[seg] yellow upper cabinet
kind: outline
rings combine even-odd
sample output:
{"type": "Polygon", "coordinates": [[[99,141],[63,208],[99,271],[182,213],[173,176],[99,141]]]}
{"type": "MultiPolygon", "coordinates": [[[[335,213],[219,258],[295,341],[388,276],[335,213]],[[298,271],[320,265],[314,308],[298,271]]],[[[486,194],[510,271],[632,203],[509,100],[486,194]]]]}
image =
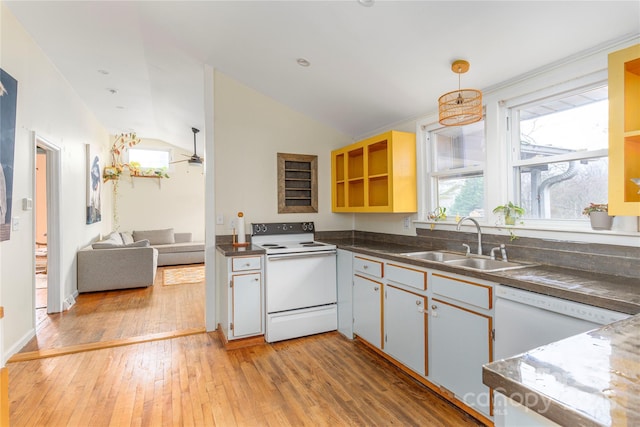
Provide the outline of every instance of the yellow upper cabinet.
{"type": "Polygon", "coordinates": [[[390,131],[383,134],[355,143],[332,152],[332,212],[396,212],[409,213],[417,211],[416,175],[416,139],[414,133],[390,131]]]}
{"type": "Polygon", "coordinates": [[[640,186],[631,179],[637,179],[640,184],[640,43],[625,49],[610,54],[608,67],[609,93],[609,215],[623,215],[640,216],[640,186]]]}

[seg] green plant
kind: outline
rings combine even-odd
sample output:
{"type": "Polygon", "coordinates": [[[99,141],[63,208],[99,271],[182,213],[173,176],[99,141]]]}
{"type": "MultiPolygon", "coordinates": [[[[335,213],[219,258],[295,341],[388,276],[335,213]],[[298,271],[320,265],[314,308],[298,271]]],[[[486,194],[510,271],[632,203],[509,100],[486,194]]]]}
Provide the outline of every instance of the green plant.
{"type": "Polygon", "coordinates": [[[440,207],[438,207],[432,211],[428,213],[428,219],[435,221],[444,220],[446,220],[447,217],[446,212],[446,208],[440,207]]]}
{"type": "Polygon", "coordinates": [[[503,215],[505,219],[505,224],[510,225],[514,225],[516,220],[523,216],[525,212],[525,209],[509,201],[506,204],[497,206],[493,209],[493,213],[498,213],[503,215]]]}
{"type": "MultiPolygon", "coordinates": [[[[431,220],[435,221],[446,220],[447,217],[446,212],[446,208],[442,207],[438,207],[433,210],[434,211],[428,212],[428,219],[431,220]]],[[[433,230],[436,223],[432,223],[430,227],[431,230],[433,230]]]]}
{"type": "Polygon", "coordinates": [[[587,216],[591,214],[593,212],[608,212],[608,204],[600,204],[590,203],[590,205],[584,208],[582,212],[582,214],[587,216]]]}

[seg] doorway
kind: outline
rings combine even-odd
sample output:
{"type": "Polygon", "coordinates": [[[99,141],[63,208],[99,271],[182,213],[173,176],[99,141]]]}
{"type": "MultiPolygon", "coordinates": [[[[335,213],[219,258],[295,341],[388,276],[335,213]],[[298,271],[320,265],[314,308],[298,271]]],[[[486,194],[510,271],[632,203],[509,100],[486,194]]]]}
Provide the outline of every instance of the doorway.
{"type": "Polygon", "coordinates": [[[36,160],[35,183],[36,188],[34,205],[35,209],[35,301],[36,331],[43,320],[46,320],[47,310],[47,275],[48,271],[47,267],[48,261],[47,232],[47,151],[36,145],[36,160]]]}
{"type": "Polygon", "coordinates": [[[61,228],[60,219],[61,148],[33,132],[32,137],[35,160],[33,164],[34,187],[33,192],[35,196],[33,221],[34,251],[34,265],[42,271],[46,271],[46,302],[37,300],[38,294],[38,286],[42,287],[40,293],[44,294],[41,283],[34,279],[34,307],[47,307],[34,310],[35,325],[39,325],[37,316],[46,317],[45,313],[57,313],[63,311],[63,305],[61,287],[61,274],[60,261],[61,247],[60,232],[61,228]],[[39,168],[44,172],[42,177],[38,176],[39,168]],[[43,224],[38,224],[38,220],[44,220],[43,224]],[[46,253],[46,260],[41,259],[46,253]]]}

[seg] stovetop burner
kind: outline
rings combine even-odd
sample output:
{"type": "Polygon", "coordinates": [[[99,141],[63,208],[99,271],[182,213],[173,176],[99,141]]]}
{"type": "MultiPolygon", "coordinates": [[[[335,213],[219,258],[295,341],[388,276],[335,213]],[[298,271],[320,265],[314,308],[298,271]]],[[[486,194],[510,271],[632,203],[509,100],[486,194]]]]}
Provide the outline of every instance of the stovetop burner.
{"type": "Polygon", "coordinates": [[[314,241],[314,224],[310,222],[302,223],[266,223],[252,224],[252,243],[265,249],[267,254],[278,254],[326,251],[336,250],[335,245],[314,241]]]}

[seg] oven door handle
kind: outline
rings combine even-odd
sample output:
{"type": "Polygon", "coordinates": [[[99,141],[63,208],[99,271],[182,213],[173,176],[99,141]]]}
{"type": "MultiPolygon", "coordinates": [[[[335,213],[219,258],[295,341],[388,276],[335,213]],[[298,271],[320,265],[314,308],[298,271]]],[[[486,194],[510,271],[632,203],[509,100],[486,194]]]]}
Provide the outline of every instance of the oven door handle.
{"type": "Polygon", "coordinates": [[[310,252],[289,254],[273,255],[267,255],[267,261],[278,261],[290,259],[295,258],[299,259],[300,258],[306,258],[327,256],[336,255],[335,249],[330,251],[326,251],[310,252]]]}

